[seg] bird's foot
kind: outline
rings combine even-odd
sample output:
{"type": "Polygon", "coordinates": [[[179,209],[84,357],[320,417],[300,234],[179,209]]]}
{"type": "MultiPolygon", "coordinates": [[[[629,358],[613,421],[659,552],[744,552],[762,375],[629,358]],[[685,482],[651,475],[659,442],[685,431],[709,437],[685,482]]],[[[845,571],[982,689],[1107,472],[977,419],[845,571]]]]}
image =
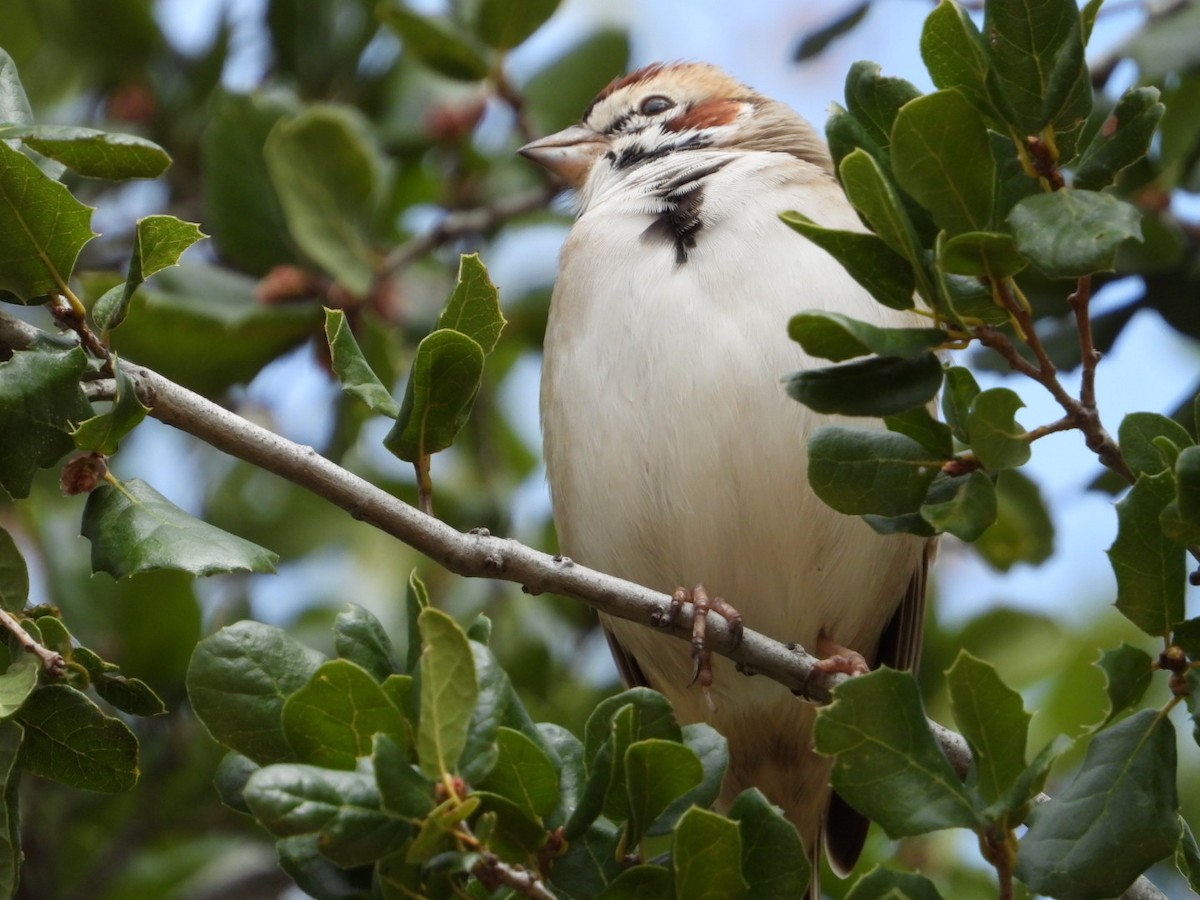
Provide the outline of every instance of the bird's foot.
{"type": "Polygon", "coordinates": [[[866,675],[871,669],[863,656],[858,652],[838,644],[822,632],[817,639],[816,653],[820,658],[815,665],[815,670],[826,674],[835,673],[841,673],[850,676],[866,675]]]}
{"type": "Polygon", "coordinates": [[[689,686],[698,683],[703,691],[710,709],[714,707],[709,690],[713,681],[711,650],[707,644],[707,628],[709,612],[714,613],[725,619],[733,636],[733,647],[737,646],[742,639],[743,629],[742,616],[738,610],[721,597],[711,597],[702,583],[690,589],[680,587],[673,592],[670,609],[663,624],[668,625],[672,624],[685,603],[693,606],[692,636],[691,643],[694,667],[689,686]]]}

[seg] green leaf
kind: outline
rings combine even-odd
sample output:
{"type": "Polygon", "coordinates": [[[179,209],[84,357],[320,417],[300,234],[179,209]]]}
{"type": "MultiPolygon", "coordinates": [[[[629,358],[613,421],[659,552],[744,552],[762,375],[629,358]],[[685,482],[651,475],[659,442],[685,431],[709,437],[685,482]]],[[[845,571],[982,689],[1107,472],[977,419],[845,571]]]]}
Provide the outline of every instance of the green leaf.
{"type": "Polygon", "coordinates": [[[374,734],[384,733],[401,742],[405,741],[408,726],[399,710],[390,702],[377,682],[368,672],[349,660],[337,659],[323,663],[304,686],[285,699],[282,712],[282,727],[295,761],[334,769],[353,770],[359,757],[371,756],[374,734]]]}
{"type": "Polygon", "coordinates": [[[371,895],[372,868],[341,869],[321,854],[322,837],[314,834],[295,836],[278,840],[275,845],[280,867],[302,892],[318,900],[367,900],[371,895]]]}
{"type": "Polygon", "coordinates": [[[921,56],[935,86],[944,89],[955,88],[978,110],[986,113],[991,112],[991,103],[987,93],[989,66],[982,36],[966,9],[952,0],[941,0],[936,8],[925,18],[920,43],[921,56]]]}
{"type": "Polygon", "coordinates": [[[1141,239],[1141,214],[1135,207],[1113,195],[1074,189],[1064,189],[1050,193],[1041,193],[1024,198],[1014,206],[1008,217],[1018,249],[1044,274],[1051,278],[1079,277],[1101,271],[1113,271],[1117,250],[1128,239],[1141,239]]]}
{"type": "Polygon", "coordinates": [[[860,285],[870,292],[878,302],[892,309],[911,309],[913,305],[914,278],[912,267],[908,261],[896,253],[877,235],[823,228],[798,211],[780,213],[780,219],[834,257],[860,285]]]}
{"type": "MultiPolygon", "coordinates": [[[[890,180],[890,165],[887,147],[882,145],[872,136],[867,125],[856,116],[838,104],[834,103],[829,106],[825,129],[827,144],[836,169],[840,172],[843,161],[856,150],[862,150],[865,157],[874,161],[881,174],[886,170],[890,180]]],[[[854,72],[853,66],[847,78],[848,83],[854,72]]]]}
{"type": "Polygon", "coordinates": [[[421,824],[419,833],[407,847],[406,858],[409,862],[428,863],[437,854],[449,846],[448,835],[458,824],[473,814],[480,804],[481,797],[473,795],[460,804],[451,799],[447,799],[430,813],[421,824]]]}
{"type": "Polygon", "coordinates": [[[1104,650],[1096,664],[1105,674],[1107,681],[1106,689],[1110,706],[1106,724],[1122,713],[1136,705],[1144,695],[1151,682],[1154,659],[1144,651],[1123,642],[1120,647],[1104,650]]]}
{"type": "Polygon", "coordinates": [[[130,134],[110,133],[88,128],[63,125],[30,125],[22,127],[0,127],[0,141],[18,141],[84,177],[110,180],[149,179],[158,177],[170,166],[171,158],[160,146],[144,138],[130,134]]]}
{"type": "Polygon", "coordinates": [[[427,587],[418,575],[417,570],[413,569],[410,573],[406,583],[404,616],[402,618],[405,628],[405,648],[401,672],[410,674],[416,671],[421,651],[421,645],[416,623],[421,610],[431,605],[427,587]]]}
{"type": "Polygon", "coordinates": [[[480,81],[488,75],[489,65],[484,53],[441,21],[414,13],[396,0],[392,0],[380,9],[381,20],[398,34],[404,43],[404,49],[435,71],[449,78],[465,81],[480,81]]]}
{"type": "Polygon", "coordinates": [[[260,823],[276,836],[283,837],[315,833],[321,835],[320,850],[331,861],[343,868],[371,863],[386,853],[410,827],[406,822],[390,817],[380,809],[378,792],[372,776],[356,772],[344,772],[297,764],[276,764],[263,767],[250,775],[244,794],[247,804],[260,823]]]}
{"type": "Polygon", "coordinates": [[[995,487],[990,477],[982,471],[976,470],[966,475],[948,478],[943,482],[935,481],[920,508],[920,516],[939,533],[950,533],[961,540],[971,542],[977,540],[995,520],[997,515],[997,499],[995,487]]]}
{"type": "Polygon", "coordinates": [[[395,419],[401,408],[387,388],[377,377],[366,360],[347,322],[344,311],[325,308],[325,328],[332,366],[344,392],[362,401],[371,411],[395,419]]]}
{"type": "Polygon", "coordinates": [[[839,176],[848,197],[868,225],[883,241],[886,245],[912,265],[920,287],[921,250],[911,221],[896,190],[875,159],[862,149],[856,149],[845,156],[839,165],[839,176]]]}
{"type": "Polygon", "coordinates": [[[1176,738],[1170,720],[1155,710],[1142,710],[1097,734],[1089,743],[1085,760],[1074,780],[1051,800],[1034,808],[1025,837],[1020,841],[1016,875],[1035,892],[1062,898],[1117,897],[1150,865],[1174,852],[1180,836],[1176,782],[1176,738]]]}
{"type": "Polygon", "coordinates": [[[116,394],[109,411],[81,422],[72,433],[75,446],[80,449],[97,452],[109,457],[116,453],[121,440],[143,421],[149,411],[138,398],[133,384],[120,364],[118,358],[113,356],[113,365],[116,394]]]}
{"type": "Polygon", "coordinates": [[[193,244],[206,237],[196,224],[184,222],[170,215],[156,215],[138,219],[128,276],[123,287],[119,286],[106,293],[93,307],[92,314],[98,326],[105,331],[116,328],[124,321],[134,291],[149,277],[165,268],[178,265],[179,258],[193,244]]]}
{"type": "Polygon", "coordinates": [[[658,898],[674,896],[672,873],[663,866],[643,863],[624,868],[600,895],[601,900],[654,900],[658,898]]]}
{"type": "Polygon", "coordinates": [[[1189,657],[1194,660],[1200,657],[1200,618],[1192,618],[1174,625],[1171,639],[1172,643],[1182,647],[1189,657]]]}
{"type": "Polygon", "coordinates": [[[283,734],[282,717],[285,699],[303,687],[323,662],[323,656],[300,643],[281,629],[255,622],[244,621],[222,629],[196,645],[187,674],[187,689],[192,708],[216,741],[261,764],[290,760],[294,755],[283,734]]]}
{"type": "Polygon", "coordinates": [[[700,783],[676,799],[649,827],[647,834],[653,836],[669,833],[674,827],[680,816],[693,806],[709,808],[718,802],[729,762],[729,753],[727,741],[720,733],[705,723],[691,723],[681,728],[683,744],[700,760],[702,775],[700,783]]]}
{"type": "Polygon", "coordinates": [[[920,874],[900,872],[876,866],[860,878],[846,895],[846,900],[942,900],[942,896],[932,881],[920,874]]]}
{"type": "Polygon", "coordinates": [[[17,713],[38,685],[41,665],[36,656],[25,651],[15,638],[8,638],[0,653],[6,660],[7,665],[0,677],[0,719],[7,719],[17,713]]]}
{"type": "Polygon", "coordinates": [[[1175,854],[1175,863],[1178,870],[1185,878],[1189,886],[1193,892],[1200,893],[1200,848],[1188,823],[1180,815],[1179,820],[1181,831],[1181,838],[1175,854]]]}
{"type": "Polygon", "coordinates": [[[22,555],[8,531],[0,526],[0,608],[12,613],[19,613],[25,606],[29,596],[29,579],[28,568],[22,555]]]}
{"type": "Polygon", "coordinates": [[[922,405],[933,399],[942,383],[942,365],[933,353],[925,352],[914,358],[879,356],[831,367],[805,370],[791,374],[784,379],[789,396],[820,413],[859,416],[892,416],[922,405]]]}
{"type": "Polygon", "coordinates": [[[467,741],[459,760],[459,773],[467,782],[477,782],[486,777],[498,760],[497,734],[501,724],[520,731],[541,745],[540,735],[514,693],[511,682],[491,651],[483,644],[469,638],[469,646],[472,653],[479,692],[467,731],[467,741]]]}
{"type": "Polygon", "coordinates": [[[552,133],[578,121],[580,112],[609,81],[627,70],[630,56],[629,37],[623,29],[602,29],[581,40],[530,78],[524,89],[527,109],[538,133],[552,133]]]}
{"type": "Polygon", "coordinates": [[[83,515],[81,534],[92,543],[92,570],[107,572],[116,578],[157,569],[177,569],[201,576],[240,570],[271,573],[278,558],[274,553],[189,515],[139,479],[131,479],[118,485],[103,484],[90,494],[83,515]]]}
{"type": "MultiPolygon", "coordinates": [[[[11,897],[18,896],[20,867],[23,858],[21,844],[21,826],[18,793],[21,771],[19,761],[24,735],[24,729],[14,721],[0,722],[0,784],[2,788],[2,801],[0,805],[0,894],[11,897]]],[[[0,54],[0,109],[4,103],[4,56],[0,54]]]]}
{"type": "Polygon", "coordinates": [[[295,117],[279,121],[266,140],[264,151],[268,170],[286,218],[289,233],[302,252],[356,297],[368,296],[376,278],[377,254],[373,246],[372,222],[380,202],[388,166],[364,117],[347,106],[322,105],[310,107],[295,117]]]}
{"type": "Polygon", "coordinates": [[[833,41],[849,32],[861,22],[870,8],[869,0],[863,0],[813,31],[804,34],[792,54],[792,61],[796,63],[805,61],[821,54],[833,41]]]}
{"type": "Polygon", "coordinates": [[[500,309],[498,289],[491,281],[478,253],[460,255],[459,268],[455,286],[436,324],[436,329],[451,329],[472,338],[481,348],[485,355],[491,353],[495,346],[506,321],[500,309]]]}
{"type": "Polygon", "coordinates": [[[966,429],[970,436],[971,448],[979,460],[987,467],[994,470],[1014,468],[1022,465],[1029,460],[1031,453],[1026,430],[1015,421],[1015,412],[1025,405],[1018,394],[1007,388],[993,388],[980,393],[974,398],[968,414],[966,429]]]}
{"type": "Polygon", "coordinates": [[[336,652],[339,658],[351,661],[370,673],[376,681],[382,682],[397,671],[393,662],[394,652],[391,641],[379,620],[367,610],[355,604],[348,604],[335,618],[333,627],[336,652]]]}
{"type": "MultiPolygon", "coordinates": [[[[25,619],[20,623],[26,632],[45,648],[61,654],[70,662],[75,650],[70,633],[59,617],[50,611],[36,607],[30,611],[37,615],[36,619],[25,619]]],[[[23,650],[14,646],[13,650],[23,650]]]]}
{"type": "Polygon", "coordinates": [[[205,223],[211,227],[219,257],[256,276],[264,275],[274,266],[298,262],[297,254],[288,236],[287,227],[279,198],[272,184],[263,150],[268,135],[279,120],[299,111],[299,103],[291,96],[275,91],[241,95],[218,90],[210,103],[208,120],[201,138],[201,160],[205,176],[203,180],[205,223]]]}
{"type": "Polygon", "coordinates": [[[1074,169],[1072,184],[1077,189],[1099,190],[1113,183],[1119,172],[1146,156],[1165,107],[1159,100],[1160,94],[1156,87],[1134,87],[1124,93],[1083,152],[1074,169]]]}
{"type": "Polygon", "coordinates": [[[881,76],[881,66],[869,61],[854,62],[847,75],[844,90],[848,112],[862,125],[872,147],[880,151],[871,153],[887,167],[887,154],[895,121],[900,110],[907,103],[921,96],[921,92],[911,83],[901,78],[881,76]]]}
{"type": "Polygon", "coordinates": [[[244,801],[244,788],[251,774],[259,768],[258,764],[235,751],[229,751],[222,758],[215,773],[213,781],[214,787],[223,804],[236,811],[249,815],[250,811],[244,801]]]}
{"type": "Polygon", "coordinates": [[[10,359],[0,364],[0,432],[5,436],[0,445],[0,485],[12,498],[19,499],[28,496],[37,469],[52,466],[75,447],[68,433],[75,423],[91,417],[93,412],[80,387],[80,378],[87,366],[87,357],[82,349],[76,347],[65,351],[32,350],[15,352],[10,359]]]}
{"type": "Polygon", "coordinates": [[[508,50],[521,44],[550,18],[560,4],[560,0],[482,0],[475,24],[475,33],[490,47],[500,50],[508,50]]]}
{"type": "Polygon", "coordinates": [[[0,122],[22,125],[29,125],[33,123],[32,111],[14,61],[6,51],[0,48],[0,122]]]}
{"type": "Polygon", "coordinates": [[[490,820],[489,826],[488,844],[503,858],[521,860],[545,848],[548,838],[547,831],[539,819],[526,811],[521,805],[501,796],[485,791],[476,791],[471,796],[478,799],[480,815],[490,820]]]}
{"type": "Polygon", "coordinates": [[[1095,20],[1104,1],[1105,0],[1088,0],[1081,10],[1082,38],[1085,48],[1090,40],[1090,39],[1095,20]]]}
{"type": "Polygon", "coordinates": [[[869,514],[892,517],[915,512],[923,502],[930,485],[940,470],[943,461],[932,456],[926,448],[904,435],[869,429],[852,429],[841,426],[824,426],[815,432],[808,444],[809,459],[808,480],[814,491],[821,500],[836,510],[851,515],[869,514]]]}
{"type": "Polygon", "coordinates": [[[935,222],[952,236],[963,232],[988,231],[991,224],[995,167],[991,156],[986,127],[980,115],[963,94],[952,88],[914,99],[901,109],[894,124],[891,143],[892,163],[897,183],[931,212],[935,222]],[[962,165],[962,160],[971,160],[971,165],[962,165]]]}
{"type": "Polygon", "coordinates": [[[738,900],[748,896],[748,886],[741,874],[741,839],[737,824],[715,813],[693,807],[680,820],[674,832],[672,850],[672,866],[674,873],[675,896],[705,900],[738,900]]]}
{"type": "Polygon", "coordinates": [[[45,176],[30,159],[0,140],[0,290],[11,292],[19,302],[28,302],[51,292],[64,290],[82,247],[96,235],[90,227],[92,209],[77,201],[64,185],[45,176]]]}
{"type": "Polygon", "coordinates": [[[1027,261],[1017,250],[1014,240],[1010,235],[990,232],[968,232],[948,239],[939,246],[941,254],[940,262],[946,271],[953,274],[1000,279],[1016,274],[1027,266],[1027,261]]]}
{"type": "Polygon", "coordinates": [[[107,716],[87,697],[72,687],[53,684],[40,687],[31,694],[15,717],[26,731],[21,753],[21,765],[29,773],[79,789],[113,793],[129,790],[138,780],[138,740],[121,720],[107,716]]]}
{"type": "Polygon", "coordinates": [[[164,270],[133,294],[125,323],[110,335],[111,348],[125,358],[132,359],[193,390],[209,396],[219,395],[234,384],[249,382],[265,365],[312,336],[321,321],[320,305],[312,301],[265,306],[255,298],[256,281],[226,268],[190,262],[181,267],[164,270]]]}
{"type": "Polygon", "coordinates": [[[656,820],[680,797],[701,783],[703,773],[700,761],[690,749],[680,744],[664,740],[648,740],[632,743],[624,753],[625,783],[628,794],[629,812],[627,839],[631,846],[636,846],[656,820]]]}
{"type": "Polygon", "coordinates": [[[1125,416],[1119,427],[1118,440],[1123,457],[1136,474],[1154,475],[1173,467],[1165,458],[1154,441],[1163,436],[1180,449],[1193,446],[1194,442],[1187,429],[1171,418],[1156,413],[1144,412],[1135,412],[1125,416]]]}
{"type": "Polygon", "coordinates": [[[1185,524],[1193,527],[1200,526],[1200,447],[1188,446],[1181,451],[1175,464],[1176,498],[1181,519],[1185,524]]]}
{"type": "Polygon", "coordinates": [[[904,435],[918,442],[938,459],[949,459],[953,454],[953,442],[951,430],[948,425],[935,419],[927,407],[921,406],[893,416],[885,417],[883,421],[888,431],[904,435]]]}
{"type": "Polygon", "coordinates": [[[1026,768],[1025,752],[1031,715],[1026,712],[1020,694],[1005,685],[993,667],[961,649],[954,664],[947,672],[947,683],[957,728],[970,745],[976,786],[985,803],[990,804],[1001,798],[1026,768]]]}
{"type": "Polygon", "coordinates": [[[411,462],[449,447],[468,418],[481,383],[484,360],[483,350],[475,340],[456,331],[441,328],[426,336],[418,346],[396,424],[385,438],[384,444],[395,456],[411,462]]]}
{"type": "Polygon", "coordinates": [[[380,794],[382,809],[414,821],[423,820],[435,807],[435,785],[421,774],[411,763],[410,751],[386,734],[378,733],[374,740],[373,764],[377,786],[380,794]]]}
{"type": "Polygon", "coordinates": [[[417,747],[421,770],[429,779],[438,780],[442,775],[454,772],[467,741],[468,729],[479,693],[471,648],[463,631],[451,617],[439,610],[430,607],[422,610],[418,620],[423,648],[420,660],[420,696],[421,710],[417,747]]]}
{"type": "Polygon", "coordinates": [[[942,413],[955,438],[964,443],[970,443],[968,420],[971,407],[981,390],[970,370],[960,366],[950,366],[946,368],[944,377],[945,383],[941,401],[942,413]]]}
{"type": "Polygon", "coordinates": [[[867,675],[850,679],[835,689],[833,703],[819,711],[815,731],[816,748],[821,754],[836,755],[831,781],[835,789],[851,806],[878,822],[892,839],[952,827],[976,828],[982,823],[965,791],[928,730],[915,681],[910,674],[882,668],[867,675]]]}
{"type": "Polygon", "coordinates": [[[801,897],[810,882],[811,864],[796,829],[758,789],[750,788],[739,794],[728,809],[728,816],[738,823],[742,848],[741,872],[749,888],[749,896],[763,900],[801,897]]]}
{"type": "Polygon", "coordinates": [[[993,100],[1021,135],[1036,134],[1053,121],[1060,131],[1079,126],[1090,110],[1091,92],[1087,91],[1085,105],[1077,95],[1079,80],[1087,77],[1079,10],[1075,0],[1047,0],[1039,3],[1000,4],[991,3],[986,6],[983,31],[987,38],[984,47],[989,59],[993,100]]]}
{"type": "Polygon", "coordinates": [[[478,784],[479,788],[507,798],[532,817],[546,816],[557,806],[559,799],[559,776],[549,757],[532,739],[510,728],[500,727],[496,736],[499,754],[495,765],[484,780],[478,784]]]}
{"type": "Polygon", "coordinates": [[[578,805],[586,777],[586,772],[583,760],[583,744],[574,734],[560,725],[544,722],[538,724],[537,729],[542,740],[544,749],[551,757],[555,764],[559,780],[559,807],[544,818],[548,828],[555,828],[565,823],[571,813],[578,805]]]}
{"type": "Polygon", "coordinates": [[[1141,475],[1129,493],[1117,503],[1118,533],[1108,553],[1117,581],[1117,609],[1146,633],[1153,636],[1166,636],[1174,624],[1185,619],[1185,549],[1164,535],[1159,525],[1159,518],[1164,508],[1175,499],[1174,478],[1170,472],[1152,476],[1141,475]]]}
{"type": "Polygon", "coordinates": [[[995,484],[996,492],[996,520],[974,543],[975,550],[995,569],[1003,572],[1019,561],[1036,565],[1050,558],[1054,549],[1054,526],[1036,483],[1014,468],[998,472],[995,484]]]}
{"type": "Polygon", "coordinates": [[[572,896],[598,896],[620,873],[617,857],[618,832],[615,827],[608,823],[593,826],[569,842],[566,853],[556,861],[550,875],[552,883],[572,896]]]}
{"type": "Polygon", "coordinates": [[[594,709],[585,726],[584,741],[584,758],[588,772],[587,782],[566,826],[566,837],[571,840],[584,833],[602,812],[614,821],[628,818],[628,799],[624,784],[625,770],[619,763],[629,745],[639,740],[658,739],[680,741],[683,735],[669,702],[660,694],[647,688],[634,688],[604,700],[594,709]]]}
{"type": "MultiPolygon", "coordinates": [[[[119,667],[105,661],[86,647],[74,647],[70,654],[71,661],[84,666],[98,695],[107,702],[123,712],[140,717],[150,717],[166,713],[167,709],[161,698],[142,680],[121,675],[119,667]]],[[[38,622],[44,626],[43,619],[38,622]]]]}
{"type": "MultiPolygon", "coordinates": [[[[997,326],[1008,324],[1008,314],[997,304],[991,287],[976,277],[950,274],[942,267],[934,265],[932,274],[937,286],[936,307],[942,315],[956,323],[959,331],[969,331],[980,321],[997,326]]],[[[939,232],[935,245],[934,258],[941,252],[940,244],[945,232],[939,232]]]]}
{"type": "Polygon", "coordinates": [[[937,347],[946,340],[946,332],[936,328],[883,328],[834,312],[811,310],[794,315],[788,322],[788,333],[809,355],[838,362],[860,356],[871,355],[911,358],[920,356],[937,347]]]}

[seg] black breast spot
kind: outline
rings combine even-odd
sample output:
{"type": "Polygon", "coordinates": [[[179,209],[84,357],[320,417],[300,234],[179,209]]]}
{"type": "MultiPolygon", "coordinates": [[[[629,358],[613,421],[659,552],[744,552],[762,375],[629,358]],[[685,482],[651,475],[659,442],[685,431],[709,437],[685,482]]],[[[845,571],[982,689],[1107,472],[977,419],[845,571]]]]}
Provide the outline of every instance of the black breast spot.
{"type": "Polygon", "coordinates": [[[698,235],[704,227],[704,204],[705,188],[704,179],[723,168],[729,160],[717,160],[709,164],[686,172],[656,185],[653,194],[664,206],[642,233],[642,241],[674,246],[677,266],[687,262],[689,252],[696,247],[698,235]]]}

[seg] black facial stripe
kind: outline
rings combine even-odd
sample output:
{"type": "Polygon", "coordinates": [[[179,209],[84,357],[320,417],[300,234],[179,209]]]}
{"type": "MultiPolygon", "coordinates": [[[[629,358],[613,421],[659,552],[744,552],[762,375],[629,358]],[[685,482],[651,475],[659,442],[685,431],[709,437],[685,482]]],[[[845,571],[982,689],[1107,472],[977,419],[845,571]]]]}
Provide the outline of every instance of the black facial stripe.
{"type": "Polygon", "coordinates": [[[642,241],[663,243],[674,246],[676,265],[682,265],[687,262],[688,252],[696,246],[697,236],[704,226],[702,212],[705,187],[702,180],[722,169],[730,160],[715,160],[708,165],[682,173],[655,186],[654,195],[663,201],[664,207],[642,233],[642,241]]]}
{"type": "Polygon", "coordinates": [[[672,152],[701,149],[711,146],[711,140],[700,134],[694,134],[685,140],[675,143],[648,148],[637,144],[632,145],[623,150],[617,158],[613,167],[619,170],[628,168],[650,160],[658,159],[672,152]]]}
{"type": "Polygon", "coordinates": [[[632,112],[626,112],[621,115],[608,126],[603,133],[607,135],[612,135],[621,133],[629,122],[633,117],[632,112]]]}

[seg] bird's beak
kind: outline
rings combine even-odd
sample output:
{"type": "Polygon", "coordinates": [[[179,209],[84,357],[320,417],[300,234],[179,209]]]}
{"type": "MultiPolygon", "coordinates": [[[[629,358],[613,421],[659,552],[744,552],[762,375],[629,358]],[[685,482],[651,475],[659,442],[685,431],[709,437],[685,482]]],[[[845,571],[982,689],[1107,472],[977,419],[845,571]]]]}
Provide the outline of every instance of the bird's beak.
{"type": "Polygon", "coordinates": [[[556,174],[574,188],[581,187],[593,163],[609,147],[609,140],[606,136],[581,125],[574,125],[525,145],[518,150],[520,154],[556,174]]]}

